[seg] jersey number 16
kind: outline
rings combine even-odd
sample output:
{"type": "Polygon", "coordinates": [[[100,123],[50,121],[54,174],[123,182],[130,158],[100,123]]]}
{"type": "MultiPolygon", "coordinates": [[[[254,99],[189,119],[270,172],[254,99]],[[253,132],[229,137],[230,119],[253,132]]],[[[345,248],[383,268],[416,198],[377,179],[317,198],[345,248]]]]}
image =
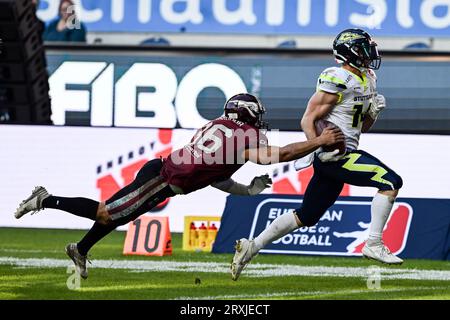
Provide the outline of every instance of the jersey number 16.
{"type": "Polygon", "coordinates": [[[211,123],[206,127],[194,137],[193,144],[197,146],[197,148],[204,152],[206,154],[210,154],[215,152],[222,147],[223,142],[221,138],[215,134],[217,133],[215,132],[222,131],[227,139],[233,136],[233,130],[221,124],[217,124],[213,125],[211,123]]]}

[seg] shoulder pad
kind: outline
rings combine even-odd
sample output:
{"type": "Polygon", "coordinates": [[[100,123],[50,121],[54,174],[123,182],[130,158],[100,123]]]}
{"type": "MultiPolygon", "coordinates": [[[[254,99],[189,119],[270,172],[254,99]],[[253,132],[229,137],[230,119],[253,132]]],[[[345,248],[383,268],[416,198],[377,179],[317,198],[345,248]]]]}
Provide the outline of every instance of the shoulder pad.
{"type": "Polygon", "coordinates": [[[340,68],[336,67],[332,67],[324,70],[319,77],[318,82],[318,89],[326,92],[333,93],[339,93],[347,90],[347,87],[349,79],[348,74],[340,68]]]}

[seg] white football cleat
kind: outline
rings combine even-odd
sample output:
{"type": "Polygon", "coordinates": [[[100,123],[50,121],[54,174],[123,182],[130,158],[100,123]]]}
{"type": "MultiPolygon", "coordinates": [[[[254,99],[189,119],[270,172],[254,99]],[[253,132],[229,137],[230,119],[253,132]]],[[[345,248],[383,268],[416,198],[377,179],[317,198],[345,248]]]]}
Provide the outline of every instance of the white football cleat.
{"type": "Polygon", "coordinates": [[[253,240],[248,240],[244,238],[236,241],[235,250],[236,250],[231,265],[231,270],[232,280],[236,281],[245,267],[257,253],[254,242],[253,240]]]}
{"type": "Polygon", "coordinates": [[[18,219],[24,215],[30,212],[33,214],[43,209],[42,203],[44,199],[50,196],[50,195],[44,187],[38,186],[33,190],[31,195],[20,204],[15,213],[15,218],[18,219]]]}
{"type": "Polygon", "coordinates": [[[388,248],[384,245],[382,241],[371,244],[366,243],[362,250],[363,255],[367,258],[371,259],[387,264],[402,264],[403,260],[392,254],[388,248]]]}
{"type": "Polygon", "coordinates": [[[87,266],[86,262],[89,261],[87,257],[80,254],[78,250],[77,245],[76,243],[71,243],[66,246],[65,251],[67,255],[71,258],[75,265],[77,271],[83,279],[87,279],[88,275],[87,266]]]}

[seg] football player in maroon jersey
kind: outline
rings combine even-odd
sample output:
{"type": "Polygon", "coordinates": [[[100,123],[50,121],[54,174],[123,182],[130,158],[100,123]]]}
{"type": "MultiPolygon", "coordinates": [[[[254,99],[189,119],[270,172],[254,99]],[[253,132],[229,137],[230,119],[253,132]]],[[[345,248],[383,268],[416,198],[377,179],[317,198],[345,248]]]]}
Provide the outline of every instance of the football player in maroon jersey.
{"type": "Polygon", "coordinates": [[[231,194],[242,195],[257,195],[272,184],[268,175],[255,177],[248,186],[232,181],[231,176],[248,161],[260,164],[270,164],[289,161],[302,157],[325,145],[332,145],[345,139],[340,129],[325,129],[321,135],[308,141],[290,144],[283,147],[269,146],[263,130],[267,129],[267,124],[261,119],[266,109],[255,96],[246,93],[236,95],[229,99],[224,106],[224,116],[210,122],[198,131],[189,143],[184,147],[171,153],[166,159],[154,159],[149,161],[140,169],[134,181],[120,190],[104,203],[84,198],[68,198],[50,195],[44,187],[36,187],[30,196],[21,203],[15,213],[17,219],[30,212],[34,213],[45,208],[62,210],[78,216],[94,220],[94,224],[81,241],[66,245],[66,252],[73,261],[79,274],[84,278],[88,276],[86,263],[87,254],[91,247],[117,227],[126,224],[147,212],[169,197],[179,194],[187,194],[210,185],[231,194]]]}

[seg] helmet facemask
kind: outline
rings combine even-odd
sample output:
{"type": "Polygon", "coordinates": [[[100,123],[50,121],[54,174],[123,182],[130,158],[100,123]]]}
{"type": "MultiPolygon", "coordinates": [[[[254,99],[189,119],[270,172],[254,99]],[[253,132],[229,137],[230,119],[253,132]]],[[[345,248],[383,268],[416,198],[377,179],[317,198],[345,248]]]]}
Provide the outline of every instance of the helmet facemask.
{"type": "Polygon", "coordinates": [[[356,64],[350,64],[354,67],[358,69],[362,68],[369,69],[378,70],[381,65],[381,57],[379,53],[377,48],[377,44],[372,40],[369,45],[365,43],[352,45],[350,48],[351,52],[357,57],[356,64]]]}
{"type": "Polygon", "coordinates": [[[377,45],[376,43],[372,41],[369,48],[369,55],[371,62],[370,60],[369,68],[374,70],[378,70],[380,68],[382,60],[378,50],[377,45]]]}

